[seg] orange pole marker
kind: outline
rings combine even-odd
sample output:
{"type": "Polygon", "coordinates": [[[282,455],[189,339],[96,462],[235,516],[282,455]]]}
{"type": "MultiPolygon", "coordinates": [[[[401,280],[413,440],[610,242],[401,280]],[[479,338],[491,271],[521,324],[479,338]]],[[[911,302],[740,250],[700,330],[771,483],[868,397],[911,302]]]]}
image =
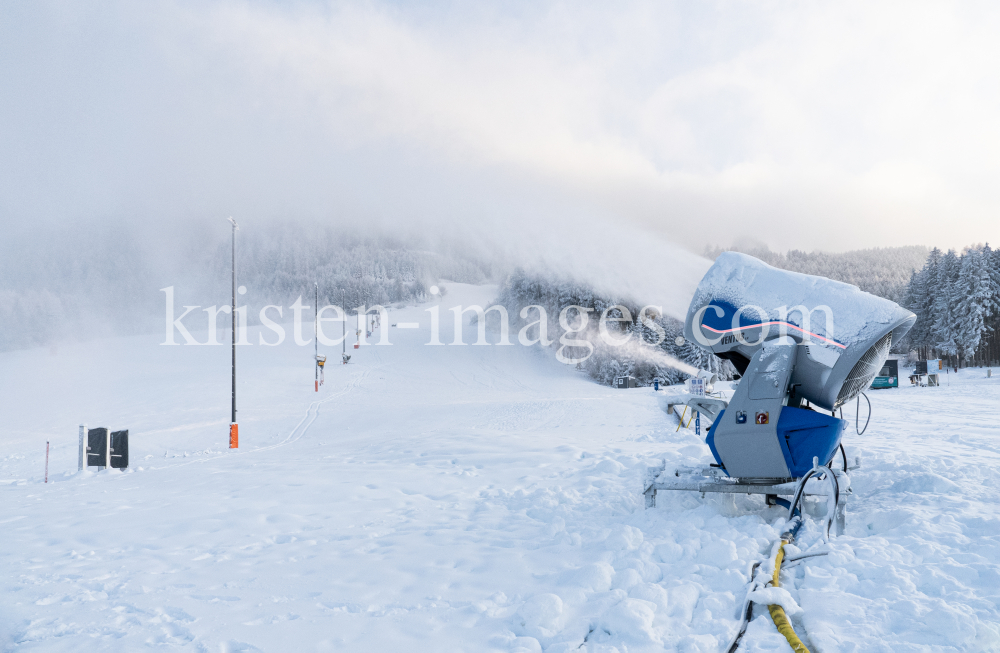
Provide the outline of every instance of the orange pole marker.
{"type": "Polygon", "coordinates": [[[234,449],[238,448],[238,424],[232,423],[230,427],[230,439],[229,448],[234,449]]]}

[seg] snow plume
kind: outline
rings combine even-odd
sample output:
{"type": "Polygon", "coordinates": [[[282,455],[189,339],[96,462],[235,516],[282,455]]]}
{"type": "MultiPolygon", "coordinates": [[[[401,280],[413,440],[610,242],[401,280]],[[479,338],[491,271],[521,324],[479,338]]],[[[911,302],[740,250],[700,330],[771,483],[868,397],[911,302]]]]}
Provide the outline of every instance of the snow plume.
{"type": "MultiPolygon", "coordinates": [[[[647,303],[599,293],[591,286],[575,281],[545,276],[521,269],[508,276],[500,286],[496,302],[505,306],[511,316],[519,315],[521,308],[531,305],[542,306],[546,312],[550,337],[564,331],[557,318],[564,309],[575,305],[588,310],[588,327],[572,334],[573,339],[587,342],[562,353],[568,359],[580,358],[579,364],[597,382],[610,385],[617,376],[632,375],[643,385],[650,385],[656,377],[667,383],[678,383],[702,370],[712,371],[727,379],[735,371],[730,364],[698,346],[682,339],[683,322],[664,313],[649,309],[647,303]]],[[[577,311],[569,308],[567,324],[579,325],[577,311]]],[[[552,347],[561,347],[564,343],[557,338],[552,347]]]]}
{"type": "Polygon", "coordinates": [[[624,344],[608,344],[596,328],[584,334],[594,347],[593,355],[582,365],[597,382],[611,385],[616,377],[626,375],[635,377],[641,385],[652,385],[654,378],[668,384],[677,383],[694,376],[704,369],[714,372],[725,378],[730,378],[732,371],[728,363],[688,343],[679,346],[672,340],[679,331],[679,324],[670,318],[661,318],[660,325],[669,325],[675,327],[667,330],[671,338],[657,345],[645,339],[650,335],[647,329],[634,325],[627,327],[621,337],[630,336],[624,344]]]}
{"type": "Polygon", "coordinates": [[[659,312],[679,320],[684,320],[696,287],[713,262],[690,252],[662,237],[617,221],[593,219],[589,220],[552,220],[523,225],[518,240],[499,244],[506,247],[505,259],[531,275],[554,280],[565,280],[591,288],[596,295],[621,298],[635,304],[656,306],[659,312]]]}
{"type": "Polygon", "coordinates": [[[676,370],[690,376],[696,376],[700,370],[692,365],[686,363],[658,348],[630,339],[628,343],[618,346],[618,354],[629,356],[639,362],[643,362],[676,370]]]}

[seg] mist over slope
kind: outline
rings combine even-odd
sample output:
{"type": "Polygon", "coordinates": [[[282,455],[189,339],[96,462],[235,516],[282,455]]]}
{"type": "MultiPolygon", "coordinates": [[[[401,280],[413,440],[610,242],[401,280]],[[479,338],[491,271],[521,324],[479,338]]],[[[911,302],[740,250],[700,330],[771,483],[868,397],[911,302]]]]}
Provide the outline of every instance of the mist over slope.
{"type": "MultiPolygon", "coordinates": [[[[429,286],[441,280],[478,284],[500,282],[518,268],[542,278],[570,279],[605,295],[627,297],[636,302],[657,304],[667,315],[683,316],[693,289],[711,263],[697,255],[641,231],[593,219],[535,221],[515,217],[500,225],[471,221],[355,222],[342,219],[323,221],[238,218],[241,227],[237,234],[237,265],[239,284],[248,288],[239,303],[248,305],[249,324],[258,323],[258,311],[268,303],[289,307],[300,295],[309,307],[318,283],[321,304],[371,305],[422,301],[429,286]]],[[[74,225],[43,235],[42,229],[26,227],[10,232],[0,245],[0,351],[106,336],[151,333],[164,329],[165,287],[174,287],[176,305],[225,306],[231,302],[231,230],[224,218],[213,220],[175,221],[153,227],[141,222],[113,221],[74,225]]]]}

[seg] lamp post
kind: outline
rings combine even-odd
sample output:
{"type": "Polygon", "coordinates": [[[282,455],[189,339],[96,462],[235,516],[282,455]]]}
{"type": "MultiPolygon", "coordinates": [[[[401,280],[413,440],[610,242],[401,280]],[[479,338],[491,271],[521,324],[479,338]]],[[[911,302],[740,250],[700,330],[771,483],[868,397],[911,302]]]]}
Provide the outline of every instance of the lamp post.
{"type": "Polygon", "coordinates": [[[233,217],[228,218],[232,225],[232,304],[231,308],[232,324],[232,405],[229,449],[238,449],[238,427],[236,413],[236,324],[236,294],[237,290],[236,281],[236,232],[239,228],[233,217]]]}

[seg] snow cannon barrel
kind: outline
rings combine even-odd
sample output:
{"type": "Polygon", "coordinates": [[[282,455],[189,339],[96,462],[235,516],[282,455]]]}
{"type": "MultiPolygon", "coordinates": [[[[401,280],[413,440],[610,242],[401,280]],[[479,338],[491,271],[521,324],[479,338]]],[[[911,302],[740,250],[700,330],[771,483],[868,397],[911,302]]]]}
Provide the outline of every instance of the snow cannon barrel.
{"type": "MultiPolygon", "coordinates": [[[[883,365],[892,346],[913,326],[915,315],[889,300],[874,296],[848,284],[821,277],[776,269],[753,257],[735,252],[721,254],[699,284],[689,308],[684,329],[686,339],[731,362],[744,376],[754,357],[773,345],[795,346],[791,375],[787,378],[788,404],[798,406],[802,398],[825,410],[832,410],[851,400],[868,387],[883,365]]],[[[778,383],[778,379],[770,379],[764,368],[751,383],[778,383]]]]}

